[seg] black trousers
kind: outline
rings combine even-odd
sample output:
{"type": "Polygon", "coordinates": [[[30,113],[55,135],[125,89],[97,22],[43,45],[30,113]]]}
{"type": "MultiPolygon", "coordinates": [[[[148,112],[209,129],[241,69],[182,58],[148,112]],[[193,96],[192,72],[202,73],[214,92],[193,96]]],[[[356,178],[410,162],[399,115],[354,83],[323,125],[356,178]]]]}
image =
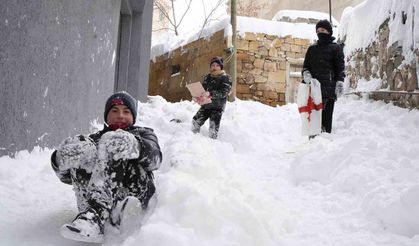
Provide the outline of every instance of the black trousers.
{"type": "Polygon", "coordinates": [[[119,201],[123,200],[126,196],[134,196],[138,198],[141,203],[143,209],[147,208],[149,200],[155,192],[155,187],[152,173],[146,171],[134,160],[123,160],[115,161],[111,159],[107,161],[99,160],[95,158],[93,161],[97,163],[92,170],[85,170],[81,168],[71,170],[73,187],[76,194],[79,212],[83,212],[87,209],[92,208],[98,213],[102,222],[106,221],[119,201]]]}
{"type": "Polygon", "coordinates": [[[209,133],[209,137],[215,139],[217,138],[221,120],[223,111],[222,109],[206,109],[202,107],[201,107],[193,118],[192,127],[192,131],[197,134],[200,130],[200,128],[205,122],[209,117],[210,120],[209,133]]]}
{"type": "Polygon", "coordinates": [[[321,99],[323,100],[324,107],[322,111],[322,130],[328,133],[331,133],[332,129],[333,112],[334,108],[335,100],[330,98],[325,98],[321,99]]]}

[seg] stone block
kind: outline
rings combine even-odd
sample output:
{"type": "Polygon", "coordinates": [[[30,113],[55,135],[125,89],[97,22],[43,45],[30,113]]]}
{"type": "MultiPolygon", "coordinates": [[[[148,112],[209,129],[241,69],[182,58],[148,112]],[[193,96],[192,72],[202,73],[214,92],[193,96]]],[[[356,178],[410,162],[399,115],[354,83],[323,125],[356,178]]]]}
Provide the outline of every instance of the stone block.
{"type": "Polygon", "coordinates": [[[264,67],[264,71],[273,72],[277,71],[278,70],[277,65],[277,64],[278,63],[274,62],[265,61],[264,67]]]}
{"type": "Polygon", "coordinates": [[[269,81],[269,82],[272,86],[274,91],[277,92],[285,93],[286,87],[286,83],[280,82],[279,83],[277,82],[272,83],[272,82],[269,81]]]}
{"type": "Polygon", "coordinates": [[[241,39],[238,39],[236,44],[237,46],[237,50],[241,50],[248,51],[249,49],[249,41],[241,39]]]}
{"type": "Polygon", "coordinates": [[[253,64],[256,68],[263,69],[265,61],[263,60],[265,59],[255,59],[253,63],[253,64]]]}
{"type": "Polygon", "coordinates": [[[287,52],[291,51],[291,45],[287,43],[284,43],[284,44],[280,46],[280,50],[283,51],[287,52]]]}
{"type": "Polygon", "coordinates": [[[247,40],[252,41],[256,41],[257,39],[257,37],[255,33],[247,32],[245,32],[245,34],[244,38],[247,40]]]}
{"type": "Polygon", "coordinates": [[[255,78],[255,83],[266,83],[268,80],[269,79],[261,75],[256,75],[254,76],[255,78]]]}
{"type": "Polygon", "coordinates": [[[237,84],[236,87],[236,92],[239,93],[243,94],[247,94],[251,93],[251,92],[248,85],[241,84],[237,84]]]}
{"type": "Polygon", "coordinates": [[[268,57],[269,55],[269,50],[265,47],[263,46],[259,48],[259,54],[263,57],[268,57]]]}
{"type": "Polygon", "coordinates": [[[263,83],[259,83],[261,84],[257,84],[256,90],[259,91],[266,91],[273,90],[273,87],[269,84],[263,83]]]}
{"type": "Polygon", "coordinates": [[[277,38],[273,40],[272,45],[273,47],[278,48],[284,44],[285,40],[281,38],[277,38]]]}
{"type": "Polygon", "coordinates": [[[301,53],[302,51],[302,50],[301,46],[297,45],[291,45],[291,50],[292,52],[301,53]]]}
{"type": "Polygon", "coordinates": [[[237,60],[244,60],[242,61],[250,60],[249,54],[246,52],[238,52],[236,56],[237,60]]]}
{"type": "Polygon", "coordinates": [[[304,39],[296,38],[294,39],[294,43],[295,45],[304,46],[309,46],[310,44],[310,40],[308,39],[304,39]]]}
{"type": "Polygon", "coordinates": [[[286,70],[286,61],[280,61],[279,64],[279,69],[282,70],[286,70]]]}
{"type": "Polygon", "coordinates": [[[280,82],[285,83],[286,74],[285,70],[279,70],[275,72],[269,72],[268,79],[268,81],[273,82],[280,82]]]}
{"type": "Polygon", "coordinates": [[[262,43],[263,43],[263,46],[267,48],[269,50],[272,46],[272,40],[266,39],[264,39],[262,43]]]}
{"type": "Polygon", "coordinates": [[[279,101],[281,102],[285,102],[285,93],[278,93],[279,97],[279,101]]]}
{"type": "Polygon", "coordinates": [[[250,70],[254,69],[256,67],[249,61],[243,61],[242,64],[243,64],[243,68],[250,70]]]}
{"type": "Polygon", "coordinates": [[[269,50],[268,56],[269,55],[271,57],[278,57],[278,52],[276,48],[275,47],[271,47],[269,50]]]}
{"type": "Polygon", "coordinates": [[[264,97],[269,99],[273,99],[275,100],[279,98],[278,93],[274,91],[264,91],[263,94],[264,97]]]}
{"type": "Polygon", "coordinates": [[[257,36],[257,40],[264,40],[266,35],[267,34],[262,33],[258,33],[256,34],[257,36]]]}
{"type": "Polygon", "coordinates": [[[262,69],[256,68],[248,72],[254,75],[261,75],[263,71],[262,69]]]}
{"type": "Polygon", "coordinates": [[[265,37],[270,40],[274,40],[278,38],[278,36],[276,35],[266,35],[265,37]]]}
{"type": "Polygon", "coordinates": [[[419,89],[418,86],[417,80],[418,82],[417,73],[418,72],[416,72],[418,68],[415,67],[414,64],[410,64],[407,71],[406,78],[407,89],[405,89],[409,92],[412,92],[418,89],[419,89]]]}
{"type": "Polygon", "coordinates": [[[287,35],[286,37],[285,35],[285,43],[290,44],[294,44],[294,40],[292,36],[291,35],[287,35]]]}
{"type": "Polygon", "coordinates": [[[257,52],[259,48],[259,44],[258,41],[250,41],[249,44],[249,51],[257,52]]]}

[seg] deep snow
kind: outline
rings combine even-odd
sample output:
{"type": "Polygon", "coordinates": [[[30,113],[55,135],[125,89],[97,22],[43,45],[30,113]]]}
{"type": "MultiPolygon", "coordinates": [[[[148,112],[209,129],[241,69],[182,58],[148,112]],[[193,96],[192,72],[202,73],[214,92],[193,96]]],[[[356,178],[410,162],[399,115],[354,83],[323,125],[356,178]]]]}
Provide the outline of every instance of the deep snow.
{"type": "MultiPolygon", "coordinates": [[[[195,135],[190,132],[190,121],[199,106],[188,101],[169,103],[160,97],[151,97],[148,103],[140,104],[137,124],[154,128],[163,151],[163,164],[155,174],[158,192],[158,203],[154,212],[144,226],[125,241],[122,245],[241,245],[278,245],[291,246],[312,245],[391,246],[419,245],[419,154],[419,110],[412,111],[350,95],[339,99],[336,103],[333,134],[324,134],[309,142],[300,135],[300,121],[296,103],[274,108],[255,102],[237,100],[228,104],[222,122],[219,140],[214,140],[207,138],[208,122],[204,126],[200,134],[195,135]],[[181,119],[182,123],[169,122],[174,118],[181,119]]],[[[60,225],[72,219],[76,213],[76,203],[71,187],[60,182],[50,167],[49,158],[52,150],[35,148],[32,152],[20,151],[13,160],[6,156],[0,157],[0,245],[89,245],[65,240],[57,233],[60,225]]]]}

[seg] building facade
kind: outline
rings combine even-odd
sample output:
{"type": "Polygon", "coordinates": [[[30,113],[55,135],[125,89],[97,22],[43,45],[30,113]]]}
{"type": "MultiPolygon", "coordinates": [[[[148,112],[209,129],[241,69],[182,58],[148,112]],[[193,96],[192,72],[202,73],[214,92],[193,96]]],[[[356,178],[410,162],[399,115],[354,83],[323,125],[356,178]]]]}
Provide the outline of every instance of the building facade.
{"type": "Polygon", "coordinates": [[[31,150],[34,146],[53,147],[66,137],[79,133],[88,133],[93,120],[102,122],[105,99],[116,90],[126,90],[140,100],[146,99],[150,49],[152,14],[152,0],[91,0],[87,1],[79,0],[65,1],[53,0],[25,1],[5,0],[0,2],[0,115],[0,155],[9,154],[13,155],[16,151],[26,149],[31,150]]]}

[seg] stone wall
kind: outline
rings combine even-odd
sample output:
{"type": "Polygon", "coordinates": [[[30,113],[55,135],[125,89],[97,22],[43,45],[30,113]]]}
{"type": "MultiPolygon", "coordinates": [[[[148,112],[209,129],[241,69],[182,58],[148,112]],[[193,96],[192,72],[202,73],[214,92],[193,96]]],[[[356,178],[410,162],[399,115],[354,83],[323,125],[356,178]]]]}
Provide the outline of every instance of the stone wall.
{"type": "Polygon", "coordinates": [[[296,83],[299,79],[291,81],[295,75],[301,72],[303,60],[307,49],[310,44],[309,40],[296,38],[289,36],[281,37],[263,34],[245,33],[244,37],[239,36],[237,42],[237,92],[236,96],[241,99],[259,101],[265,104],[273,106],[278,105],[283,105],[288,102],[292,102],[292,96],[287,102],[287,87],[295,87],[296,83]],[[301,62],[290,62],[290,60],[300,60],[301,62]]]}
{"type": "MultiPolygon", "coordinates": [[[[263,34],[245,33],[244,37],[238,36],[237,45],[237,84],[236,97],[243,100],[253,100],[272,106],[293,102],[295,88],[299,84],[303,58],[307,49],[310,44],[309,40],[294,38],[290,36],[284,37],[263,34]]],[[[225,57],[225,70],[229,74],[229,38],[224,37],[224,30],[214,33],[210,40],[200,39],[195,41],[164,55],[157,57],[150,65],[149,95],[159,95],[171,102],[192,99],[185,86],[189,82],[202,81],[204,75],[209,72],[209,59],[216,55],[225,57]]]]}
{"type": "Polygon", "coordinates": [[[381,88],[387,91],[376,91],[370,93],[371,98],[378,100],[391,101],[400,106],[412,108],[413,107],[419,108],[419,97],[418,93],[413,93],[418,89],[417,64],[419,64],[419,51],[415,49],[416,61],[407,62],[402,53],[403,48],[397,43],[392,44],[388,49],[389,37],[388,19],[380,27],[378,34],[378,40],[369,45],[365,50],[358,50],[352,54],[347,55],[347,65],[346,70],[350,83],[350,87],[357,88],[357,82],[362,78],[369,80],[373,78],[381,78],[383,82],[381,88]]]}

